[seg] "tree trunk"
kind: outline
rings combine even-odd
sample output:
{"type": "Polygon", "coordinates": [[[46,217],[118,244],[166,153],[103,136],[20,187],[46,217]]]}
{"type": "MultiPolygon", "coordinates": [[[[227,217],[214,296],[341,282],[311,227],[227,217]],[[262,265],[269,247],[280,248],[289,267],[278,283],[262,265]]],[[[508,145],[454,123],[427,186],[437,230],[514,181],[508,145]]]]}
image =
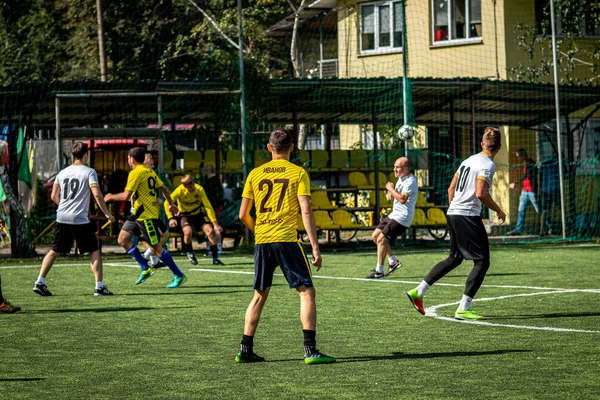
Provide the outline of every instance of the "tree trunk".
{"type": "Polygon", "coordinates": [[[8,201],[10,206],[11,236],[11,256],[17,258],[25,258],[37,256],[34,246],[28,242],[25,215],[23,207],[9,181],[9,177],[5,166],[0,166],[0,177],[8,201]]]}
{"type": "Polygon", "coordinates": [[[307,135],[306,129],[306,125],[304,124],[299,124],[298,127],[298,150],[302,150],[306,149],[307,135]]]}

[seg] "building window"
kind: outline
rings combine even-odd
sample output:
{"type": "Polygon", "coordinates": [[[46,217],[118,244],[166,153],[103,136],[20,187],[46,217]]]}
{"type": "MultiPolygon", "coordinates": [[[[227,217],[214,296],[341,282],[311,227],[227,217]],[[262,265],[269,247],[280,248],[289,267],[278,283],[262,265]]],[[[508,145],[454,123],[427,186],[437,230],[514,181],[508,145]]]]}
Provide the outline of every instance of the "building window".
{"type": "MultiPolygon", "coordinates": [[[[557,34],[562,36],[568,33],[575,34],[576,36],[597,38],[600,37],[600,6],[593,0],[580,0],[576,2],[569,3],[562,8],[559,3],[555,3],[555,9],[557,34]],[[561,21],[561,15],[568,15],[573,17],[567,21],[561,21]]],[[[550,4],[549,0],[535,0],[535,9],[536,27],[538,35],[551,35],[551,27],[550,4]]]]}
{"type": "Polygon", "coordinates": [[[376,52],[398,51],[402,49],[402,39],[403,41],[402,29],[403,21],[400,1],[385,1],[387,2],[370,3],[361,5],[361,32],[360,36],[361,40],[360,46],[361,52],[376,52]]]}
{"type": "Polygon", "coordinates": [[[481,38],[482,33],[481,14],[481,0],[432,0],[433,31],[432,35],[434,43],[439,43],[451,41],[460,41],[468,39],[476,39],[481,38]]]}

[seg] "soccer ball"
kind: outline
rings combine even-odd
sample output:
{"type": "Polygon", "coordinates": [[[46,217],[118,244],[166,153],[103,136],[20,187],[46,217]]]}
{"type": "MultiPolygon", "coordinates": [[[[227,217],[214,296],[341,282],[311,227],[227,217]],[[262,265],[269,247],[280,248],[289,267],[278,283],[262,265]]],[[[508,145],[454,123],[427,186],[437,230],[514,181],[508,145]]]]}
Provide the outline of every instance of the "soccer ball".
{"type": "Polygon", "coordinates": [[[398,135],[400,139],[406,141],[410,139],[414,136],[416,132],[415,128],[409,125],[404,125],[400,127],[398,131],[398,135]]]}

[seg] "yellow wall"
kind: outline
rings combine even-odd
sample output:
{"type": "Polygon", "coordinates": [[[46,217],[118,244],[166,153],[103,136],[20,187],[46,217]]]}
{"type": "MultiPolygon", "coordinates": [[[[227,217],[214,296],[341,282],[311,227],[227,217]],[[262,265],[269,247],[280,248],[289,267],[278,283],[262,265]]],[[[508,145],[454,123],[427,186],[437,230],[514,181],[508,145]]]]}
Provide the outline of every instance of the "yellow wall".
{"type": "MultiPolygon", "coordinates": [[[[494,4],[490,1],[482,1],[482,42],[466,45],[432,46],[431,31],[431,0],[409,1],[406,7],[409,57],[409,76],[414,77],[431,77],[446,78],[461,77],[490,78],[496,76],[497,67],[501,78],[505,78],[504,28],[503,13],[497,11],[502,9],[504,0],[497,0],[496,31],[494,27],[494,4]]],[[[359,26],[360,2],[354,0],[338,1],[338,56],[340,77],[395,77],[402,76],[402,53],[360,56],[359,26]]]]}

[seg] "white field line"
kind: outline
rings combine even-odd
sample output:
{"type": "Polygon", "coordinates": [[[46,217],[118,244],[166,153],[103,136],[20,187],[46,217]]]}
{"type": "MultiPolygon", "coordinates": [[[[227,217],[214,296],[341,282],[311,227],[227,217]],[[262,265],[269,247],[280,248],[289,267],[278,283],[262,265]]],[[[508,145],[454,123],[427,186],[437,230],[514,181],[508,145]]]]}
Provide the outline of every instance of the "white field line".
{"type": "MultiPolygon", "coordinates": [[[[457,320],[451,317],[439,316],[436,312],[439,308],[457,305],[461,302],[455,302],[451,303],[443,304],[424,308],[426,312],[425,316],[436,319],[477,325],[499,327],[505,327],[519,329],[541,330],[546,331],[564,332],[585,333],[600,333],[600,331],[592,330],[586,330],[566,328],[546,327],[493,323],[486,321],[473,321],[457,320]]],[[[508,295],[489,298],[485,298],[477,299],[476,302],[497,300],[514,298],[517,297],[525,297],[541,295],[545,295],[580,292],[582,290],[572,289],[564,289],[566,290],[520,294],[508,295]]]]}
{"type": "MultiPolygon", "coordinates": [[[[541,330],[546,331],[581,333],[600,333],[600,331],[565,328],[547,327],[505,324],[498,324],[485,321],[465,321],[437,315],[436,311],[441,308],[460,304],[457,302],[453,302],[434,306],[426,307],[426,317],[454,322],[464,323],[478,325],[519,329],[541,330]]],[[[600,293],[600,289],[573,289],[526,286],[502,285],[481,285],[485,287],[513,289],[545,290],[542,292],[518,294],[476,299],[475,302],[507,299],[517,297],[526,297],[540,295],[548,295],[560,293],[579,293],[583,292],[592,293],[600,293]]],[[[413,281],[391,280],[377,280],[362,278],[343,277],[323,276],[313,275],[314,278],[338,280],[363,281],[386,283],[417,284],[421,282],[413,281]]],[[[235,274],[250,275],[254,275],[254,271],[244,271],[198,268],[189,268],[188,270],[192,271],[235,274]]],[[[138,264],[130,263],[103,263],[107,266],[116,267],[139,268],[138,264]]],[[[89,267],[89,264],[55,264],[54,267],[89,267]]],[[[6,266],[0,267],[0,269],[21,268],[39,268],[39,265],[25,265],[23,266],[6,266]]],[[[437,286],[442,286],[463,287],[463,284],[454,284],[436,283],[437,286]]],[[[281,274],[275,274],[275,276],[284,276],[281,274]]]]}

